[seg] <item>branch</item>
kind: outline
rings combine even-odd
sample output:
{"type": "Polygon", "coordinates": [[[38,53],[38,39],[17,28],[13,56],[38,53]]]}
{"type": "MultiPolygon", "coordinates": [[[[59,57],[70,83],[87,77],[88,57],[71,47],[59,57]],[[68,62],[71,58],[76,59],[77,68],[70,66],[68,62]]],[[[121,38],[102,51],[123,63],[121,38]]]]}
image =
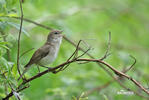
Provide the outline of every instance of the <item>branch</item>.
{"type": "Polygon", "coordinates": [[[115,81],[113,80],[110,81],[105,84],[101,86],[99,86],[88,91],[84,93],[81,97],[82,98],[84,98],[96,91],[98,91],[98,92],[107,87],[113,82],[115,81]]]}
{"type": "MultiPolygon", "coordinates": [[[[67,62],[71,60],[73,56],[73,60],[76,59],[77,53],[78,55],[78,50],[79,46],[82,41],[83,40],[79,40],[78,45],[77,43],[76,49],[72,55],[68,58],[67,62]]],[[[57,72],[65,70],[70,64],[65,65],[67,66],[62,67],[57,71],[53,72],[56,73],[57,73],[57,72]]]]}
{"type": "MultiPolygon", "coordinates": [[[[37,78],[38,78],[47,73],[52,72],[52,73],[58,69],[58,73],[60,70],[61,72],[63,68],[64,71],[63,67],[68,65],[73,62],[76,62],[76,59],[79,57],[76,58],[71,59],[73,60],[69,60],[74,56],[76,55],[74,54],[78,52],[78,48],[81,42],[81,39],[78,43],[76,50],[74,52],[67,61],[53,68],[49,68],[46,70],[42,72],[41,72],[34,76],[28,79],[27,79],[20,84],[17,88],[18,93],[19,92],[25,89],[25,88],[22,89],[21,87],[27,83],[37,78]]],[[[12,92],[8,94],[5,98],[2,99],[5,100],[6,100],[12,96],[13,96],[13,90],[12,92]]],[[[86,53],[81,54],[83,55],[86,53]]],[[[80,57],[82,56],[78,56],[80,57]]]]}
{"type": "MultiPolygon", "coordinates": [[[[98,91],[98,92],[107,87],[114,82],[117,82],[120,86],[129,91],[131,91],[135,93],[137,95],[145,99],[149,100],[149,97],[144,96],[137,92],[131,89],[126,87],[120,80],[121,80],[121,77],[114,77],[112,73],[107,69],[103,67],[106,72],[114,79],[109,81],[108,82],[101,86],[99,86],[88,91],[84,93],[85,94],[81,97],[86,97],[96,91],[98,91]]],[[[136,62],[136,59],[133,64],[130,66],[133,67],[136,62]]],[[[126,72],[130,70],[125,70],[121,72],[127,73],[126,72]]]]}
{"type": "MultiPolygon", "coordinates": [[[[14,95],[12,91],[11,93],[10,93],[4,98],[1,100],[7,100],[12,96],[14,95]]],[[[18,90],[17,89],[17,93],[18,93],[23,90],[29,87],[27,86],[26,86],[22,88],[18,90]]]]}
{"type": "Polygon", "coordinates": [[[97,62],[102,64],[106,66],[110,69],[115,73],[118,73],[116,74],[124,77],[128,79],[129,80],[130,80],[137,86],[142,90],[149,95],[149,91],[141,85],[141,84],[131,77],[122,72],[119,71],[107,63],[101,60],[93,59],[77,59],[77,61],[84,61],[97,62]]]}
{"type": "Polygon", "coordinates": [[[132,69],[132,68],[136,63],[136,58],[130,55],[130,57],[134,59],[134,63],[127,69],[126,69],[121,72],[125,72],[124,73],[132,69]]]}
{"type": "MultiPolygon", "coordinates": [[[[41,72],[34,76],[21,83],[18,87],[18,88],[17,92],[18,90],[19,92],[25,89],[22,89],[20,90],[20,86],[21,88],[23,84],[24,85],[29,82],[31,82],[31,81],[36,79],[44,75],[44,74],[48,74],[47,73],[55,71],[55,70],[60,68],[68,64],[75,63],[73,62],[79,61],[83,61],[96,62],[100,63],[104,65],[105,65],[115,73],[117,73],[122,76],[128,79],[129,80],[130,80],[137,86],[142,90],[149,95],[149,91],[145,88],[138,82],[134,79],[124,73],[117,70],[109,64],[101,60],[97,59],[72,59],[74,60],[67,61],[53,68],[50,68],[42,72],[41,72]]],[[[11,93],[5,97],[3,100],[7,100],[5,98],[8,98],[12,96],[12,93],[11,93]]]]}
{"type": "Polygon", "coordinates": [[[111,32],[109,32],[109,39],[107,49],[105,55],[101,58],[99,59],[102,60],[103,60],[107,58],[110,54],[109,52],[111,47],[111,32]]]}
{"type": "Polygon", "coordinates": [[[20,52],[20,41],[22,29],[23,19],[23,13],[22,2],[23,1],[19,0],[21,12],[21,17],[20,28],[18,38],[18,43],[17,56],[17,69],[20,76],[21,76],[21,74],[19,66],[20,52]]]}
{"type": "MultiPolygon", "coordinates": [[[[25,21],[36,25],[48,30],[53,30],[53,28],[49,27],[44,25],[31,20],[23,17],[24,22],[25,21]]],[[[21,20],[21,17],[17,17],[13,16],[9,17],[11,16],[0,16],[2,17],[13,18],[14,19],[21,20]]]]}

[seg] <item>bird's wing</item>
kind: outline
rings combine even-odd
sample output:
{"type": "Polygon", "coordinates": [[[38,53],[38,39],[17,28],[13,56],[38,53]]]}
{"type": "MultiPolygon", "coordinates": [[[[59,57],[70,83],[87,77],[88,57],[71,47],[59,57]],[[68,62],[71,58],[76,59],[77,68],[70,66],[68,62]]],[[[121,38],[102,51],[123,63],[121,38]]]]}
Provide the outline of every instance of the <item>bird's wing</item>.
{"type": "Polygon", "coordinates": [[[33,55],[29,62],[26,66],[27,67],[29,65],[31,65],[39,62],[41,59],[49,54],[50,50],[49,47],[50,49],[50,45],[45,45],[43,46],[36,51],[33,55]]]}

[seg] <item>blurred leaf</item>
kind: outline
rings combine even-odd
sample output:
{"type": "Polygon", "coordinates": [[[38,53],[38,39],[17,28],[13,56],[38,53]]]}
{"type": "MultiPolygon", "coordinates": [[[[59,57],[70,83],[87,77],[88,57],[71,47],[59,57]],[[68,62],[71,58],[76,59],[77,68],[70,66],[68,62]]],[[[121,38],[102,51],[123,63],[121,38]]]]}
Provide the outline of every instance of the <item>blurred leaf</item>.
{"type": "Polygon", "coordinates": [[[17,75],[17,68],[16,64],[12,63],[13,64],[12,67],[12,73],[13,77],[15,77],[16,79],[17,75]]]}
{"type": "Polygon", "coordinates": [[[10,50],[7,46],[3,45],[0,44],[0,47],[4,48],[8,50],[10,50]]]}
{"type": "Polygon", "coordinates": [[[74,96],[72,96],[72,100],[76,100],[78,99],[74,96]]]}
{"type": "Polygon", "coordinates": [[[0,47],[4,48],[8,50],[11,50],[5,45],[7,44],[8,45],[10,43],[6,42],[0,42],[0,47]]]}
{"type": "Polygon", "coordinates": [[[108,98],[105,94],[104,96],[103,94],[104,100],[108,100],[108,98]]]}
{"type": "Polygon", "coordinates": [[[0,97],[4,98],[6,96],[5,93],[0,93],[0,97]]]}
{"type": "Polygon", "coordinates": [[[0,42],[0,45],[10,44],[8,42],[0,42]]]}
{"type": "Polygon", "coordinates": [[[7,72],[11,67],[10,68],[11,64],[9,64],[9,62],[3,57],[0,58],[0,63],[1,67],[0,67],[2,71],[2,68],[7,69],[7,72]]]}
{"type": "Polygon", "coordinates": [[[12,14],[9,14],[6,16],[11,17],[15,17],[19,16],[15,13],[10,13],[12,14]]]}
{"type": "MultiPolygon", "coordinates": [[[[8,24],[14,27],[18,30],[20,30],[20,24],[18,24],[11,22],[7,22],[8,24]]],[[[28,32],[22,27],[22,32],[26,34],[25,35],[29,36],[28,32]]]]}
{"type": "Polygon", "coordinates": [[[0,21],[0,29],[3,30],[7,29],[8,25],[6,22],[2,21],[0,21]]]}

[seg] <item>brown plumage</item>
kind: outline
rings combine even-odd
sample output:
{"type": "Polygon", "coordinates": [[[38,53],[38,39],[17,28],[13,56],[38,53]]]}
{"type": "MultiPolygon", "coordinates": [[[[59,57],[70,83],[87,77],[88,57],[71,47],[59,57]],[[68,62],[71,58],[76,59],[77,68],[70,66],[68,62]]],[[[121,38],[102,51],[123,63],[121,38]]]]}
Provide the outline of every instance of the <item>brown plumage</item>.
{"type": "Polygon", "coordinates": [[[41,65],[46,65],[51,63],[56,59],[59,49],[62,39],[63,34],[62,36],[61,32],[63,31],[53,30],[55,31],[51,31],[48,36],[47,39],[46,43],[41,47],[35,51],[30,60],[25,66],[24,68],[25,68],[22,74],[18,79],[18,80],[22,78],[23,76],[27,71],[30,67],[30,66],[34,64],[41,65]]]}
{"type": "Polygon", "coordinates": [[[43,57],[47,56],[50,51],[50,50],[47,50],[48,48],[50,48],[50,45],[45,44],[45,45],[40,48],[36,51],[35,52],[30,60],[29,63],[24,66],[27,67],[33,64],[38,64],[39,61],[40,61],[43,57]],[[46,50],[45,50],[46,49],[46,50]]]}

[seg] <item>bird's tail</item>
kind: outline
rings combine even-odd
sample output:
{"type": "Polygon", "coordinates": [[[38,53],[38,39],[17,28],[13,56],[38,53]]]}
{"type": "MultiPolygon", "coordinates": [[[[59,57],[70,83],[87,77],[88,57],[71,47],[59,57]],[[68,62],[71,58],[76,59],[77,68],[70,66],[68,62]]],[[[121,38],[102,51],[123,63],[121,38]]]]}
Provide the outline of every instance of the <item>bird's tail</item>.
{"type": "Polygon", "coordinates": [[[28,70],[29,68],[29,65],[27,65],[23,68],[25,68],[23,72],[19,78],[17,79],[20,80],[23,76],[28,70]]]}

